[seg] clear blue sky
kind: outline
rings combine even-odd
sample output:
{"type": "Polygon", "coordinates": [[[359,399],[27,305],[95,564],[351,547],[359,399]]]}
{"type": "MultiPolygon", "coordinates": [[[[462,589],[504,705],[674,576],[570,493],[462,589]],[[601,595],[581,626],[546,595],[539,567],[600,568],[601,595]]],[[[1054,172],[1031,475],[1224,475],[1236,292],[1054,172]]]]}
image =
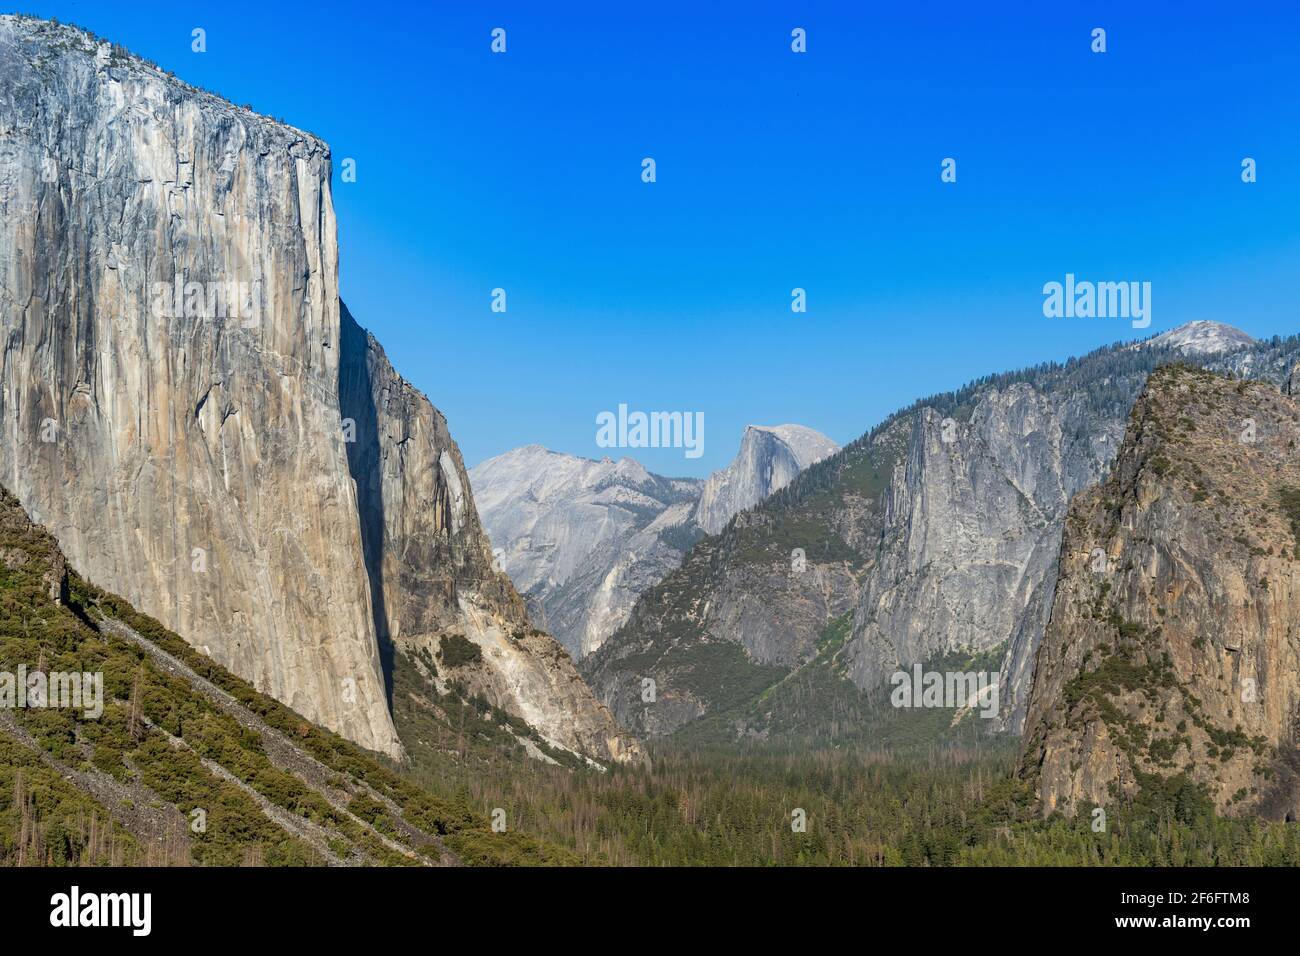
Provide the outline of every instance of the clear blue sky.
{"type": "Polygon", "coordinates": [[[728,462],[745,424],[803,423],[848,442],[900,405],[983,374],[1070,355],[1200,318],[1230,322],[1256,336],[1300,332],[1300,7],[1293,2],[1225,3],[593,3],[73,2],[23,1],[21,10],[82,24],[204,87],[321,135],[334,149],[343,295],[357,319],[377,333],[399,370],[444,410],[469,464],[526,443],[597,458],[595,415],[624,401],[635,409],[704,411],[705,455],[688,461],[678,449],[637,454],[650,468],[668,474],[703,474],[728,462]],[[1044,319],[1041,286],[1070,272],[1082,278],[1152,282],[1153,325],[1141,334],[1122,319],[1044,319]],[[341,158],[357,159],[358,183],[339,182],[341,158]],[[508,290],[507,314],[489,311],[491,288],[508,290]],[[791,313],[790,290],[807,288],[809,312],[791,313]],[[958,183],[940,183],[940,160],[957,159],[958,183]],[[507,54],[489,52],[492,28],[507,29],[507,54]],[[808,53],[789,51],[793,27],[808,30],[808,53]],[[208,53],[190,52],[192,28],[207,29],[208,53]],[[641,183],[641,159],[657,159],[658,183],[641,183]],[[1257,159],[1259,182],[1241,183],[1240,161],[1257,159]],[[1090,52],[1092,28],[1106,28],[1108,53],[1090,52]]]}

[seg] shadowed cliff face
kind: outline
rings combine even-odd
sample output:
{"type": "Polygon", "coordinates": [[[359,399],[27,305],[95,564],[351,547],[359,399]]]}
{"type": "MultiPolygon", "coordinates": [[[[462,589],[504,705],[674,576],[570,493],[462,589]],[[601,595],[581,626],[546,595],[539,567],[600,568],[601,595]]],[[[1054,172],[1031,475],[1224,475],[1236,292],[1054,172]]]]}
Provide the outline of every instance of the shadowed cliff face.
{"type": "MultiPolygon", "coordinates": [[[[380,650],[404,640],[436,640],[448,628],[525,625],[522,603],[507,580],[492,571],[462,462],[440,413],[396,375],[377,343],[340,310],[328,147],[317,139],[200,92],[72,28],[0,16],[0,428],[0,478],[56,537],[74,567],[166,624],[223,665],[308,717],[375,751],[403,753],[390,714],[380,650]]],[[[485,695],[510,712],[532,714],[548,737],[598,758],[635,751],[576,675],[541,655],[488,655],[485,695]],[[533,679],[508,679],[506,664],[533,679]]]]}
{"type": "Polygon", "coordinates": [[[1024,772],[1038,783],[1044,811],[1091,809],[1184,775],[1205,788],[1221,812],[1254,812],[1277,819],[1298,808],[1294,727],[1300,695],[1300,493],[1300,407],[1269,384],[1233,380],[1177,365],[1154,372],[1132,415],[1120,453],[1108,481],[1076,496],[1067,516],[1051,618],[1038,653],[1027,718],[1024,772]]]}
{"type": "Polygon", "coordinates": [[[577,674],[572,661],[553,638],[530,627],[524,604],[507,577],[493,568],[490,550],[478,517],[463,461],[442,414],[396,373],[375,338],[361,329],[343,308],[339,398],[345,429],[355,426],[355,442],[348,443],[350,466],[356,482],[360,533],[382,655],[390,668],[441,657],[444,640],[467,639],[480,647],[479,659],[424,676],[444,690],[447,675],[502,709],[529,722],[552,744],[599,759],[642,760],[640,745],[622,732],[577,674]]]}

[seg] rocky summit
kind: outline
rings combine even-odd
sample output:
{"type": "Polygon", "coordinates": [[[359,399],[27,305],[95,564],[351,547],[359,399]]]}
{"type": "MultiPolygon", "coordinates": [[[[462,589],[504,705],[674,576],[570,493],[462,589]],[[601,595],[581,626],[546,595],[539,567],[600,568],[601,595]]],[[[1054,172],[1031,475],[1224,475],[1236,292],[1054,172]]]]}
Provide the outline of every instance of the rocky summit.
{"type": "Polygon", "coordinates": [[[1222,323],[1205,320],[1197,320],[1152,337],[1142,345],[1160,348],[1170,348],[1186,355],[1210,355],[1234,351],[1254,344],[1255,339],[1240,330],[1222,323]]]}
{"type": "Polygon", "coordinates": [[[1074,497],[1067,516],[1051,619],[1039,649],[1025,730],[1024,774],[1036,783],[1044,812],[1091,810],[1181,777],[1206,788],[1220,812],[1254,812],[1277,819],[1296,814],[1296,775],[1300,762],[1292,735],[1300,701],[1300,541],[1300,407],[1271,384],[1238,380],[1182,365],[1153,372],[1130,418],[1122,447],[1107,480],[1074,497]]]}
{"type": "Polygon", "coordinates": [[[787,485],[802,471],[837,451],[839,447],[823,434],[800,425],[750,426],[746,428],[736,457],[728,467],[711,475],[702,488],[695,516],[696,523],[708,534],[717,535],[734,515],[751,507],[787,485]]]}

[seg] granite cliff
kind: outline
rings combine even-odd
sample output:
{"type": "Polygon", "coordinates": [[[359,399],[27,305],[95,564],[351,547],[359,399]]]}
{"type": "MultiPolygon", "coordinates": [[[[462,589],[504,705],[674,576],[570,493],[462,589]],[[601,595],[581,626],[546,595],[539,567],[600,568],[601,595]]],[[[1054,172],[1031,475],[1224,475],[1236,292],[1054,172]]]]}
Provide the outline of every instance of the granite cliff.
{"type": "Polygon", "coordinates": [[[1257,813],[1277,819],[1299,811],[1295,733],[1300,697],[1300,469],[1296,454],[1300,407],[1271,384],[1233,379],[1186,366],[1169,366],[1153,373],[1131,416],[1122,448],[1106,481],[1074,497],[1068,512],[1050,621],[1039,649],[1025,729],[1024,774],[1036,782],[1044,812],[1090,810],[1167,781],[1185,779],[1205,789],[1221,813],[1257,813]]]}
{"type": "MultiPolygon", "coordinates": [[[[37,521],[49,527],[74,568],[150,614],[222,665],[309,718],[375,751],[403,754],[387,699],[398,642],[436,643],[450,633],[485,642],[524,619],[522,604],[507,579],[492,572],[462,461],[439,412],[393,372],[382,352],[341,307],[329,147],[319,139],[189,86],[119,48],[74,28],[28,18],[0,16],[0,362],[0,476],[37,521]]],[[[492,703],[535,724],[543,735],[598,759],[627,757],[634,749],[543,634],[525,646],[488,649],[481,684],[492,703]]]]}
{"type": "Polygon", "coordinates": [[[1151,369],[1179,358],[1277,384],[1287,382],[1298,353],[1295,339],[1254,343],[1234,328],[1201,323],[1141,343],[1111,346],[1077,359],[988,377],[898,412],[863,437],[803,473],[751,511],[736,516],[718,536],[698,543],[676,571],[642,595],[623,628],[580,666],[593,685],[627,726],[650,733],[672,733],[704,715],[728,713],[729,734],[765,736],[780,727],[824,738],[870,722],[869,709],[885,700],[884,683],[893,671],[957,654],[988,658],[999,673],[999,714],[988,726],[1018,733],[1023,722],[1035,653],[1051,608],[1065,511],[1072,496],[1106,476],[1123,434],[1128,414],[1151,369]],[[787,714],[773,704],[772,690],[811,679],[811,671],[822,672],[787,714]],[[648,706],[640,692],[646,678],[655,682],[656,702],[648,706]]]}
{"type": "Polygon", "coordinates": [[[803,469],[834,452],[838,446],[817,431],[799,425],[747,426],[734,461],[705,480],[660,477],[630,458],[596,461],[550,451],[535,444],[484,461],[469,471],[483,519],[503,569],[526,596],[535,615],[578,658],[595,650],[624,623],[638,596],[679,565],[685,551],[705,534],[718,533],[730,518],[788,484],[803,469]]]}

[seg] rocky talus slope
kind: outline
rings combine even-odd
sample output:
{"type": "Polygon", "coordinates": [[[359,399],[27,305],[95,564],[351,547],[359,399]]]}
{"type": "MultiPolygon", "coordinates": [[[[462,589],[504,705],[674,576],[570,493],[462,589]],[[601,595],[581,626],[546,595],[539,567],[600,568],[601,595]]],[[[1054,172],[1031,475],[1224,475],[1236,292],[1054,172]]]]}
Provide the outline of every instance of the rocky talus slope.
{"type": "Polygon", "coordinates": [[[652,474],[632,458],[596,461],[554,452],[535,444],[489,459],[469,471],[484,523],[504,569],[527,599],[534,614],[578,658],[595,650],[625,622],[638,596],[679,565],[685,551],[706,533],[718,533],[730,518],[788,484],[803,469],[834,452],[838,446],[817,431],[799,425],[747,426],[734,461],[705,480],[668,478],[652,474]]]}
{"type": "Polygon", "coordinates": [[[489,644],[480,685],[492,704],[536,723],[557,745],[617,760],[635,749],[543,636],[507,648],[496,638],[523,621],[522,605],[507,579],[492,573],[462,461],[439,412],[398,377],[376,344],[341,310],[329,148],[317,138],[195,89],[120,49],[69,26],[0,16],[0,363],[0,475],[30,512],[53,532],[75,568],[160,620],[212,659],[305,715],[374,751],[402,755],[388,700],[402,640],[428,647],[451,635],[489,644]]]}
{"type": "Polygon", "coordinates": [[[1300,407],[1271,384],[1234,380],[1192,367],[1173,366],[1154,371],[1133,411],[1118,458],[1107,480],[1075,497],[1067,515],[1050,623],[1039,648],[1028,712],[1023,773],[1036,781],[1044,812],[1090,810],[1182,776],[1206,788],[1220,811],[1257,813],[1277,819],[1300,810],[1295,737],[1300,685],[1300,407]]]}
{"type": "Polygon", "coordinates": [[[457,799],[440,799],[411,784],[370,754],[254,689],[120,598],[102,590],[71,572],[51,535],[31,522],[14,496],[0,488],[0,669],[9,674],[45,674],[50,705],[61,675],[99,674],[102,691],[97,707],[84,695],[78,706],[39,706],[33,693],[24,706],[0,708],[0,790],[10,802],[0,821],[0,863],[26,865],[433,865],[564,862],[565,852],[521,834],[492,833],[486,816],[457,799]]]}

